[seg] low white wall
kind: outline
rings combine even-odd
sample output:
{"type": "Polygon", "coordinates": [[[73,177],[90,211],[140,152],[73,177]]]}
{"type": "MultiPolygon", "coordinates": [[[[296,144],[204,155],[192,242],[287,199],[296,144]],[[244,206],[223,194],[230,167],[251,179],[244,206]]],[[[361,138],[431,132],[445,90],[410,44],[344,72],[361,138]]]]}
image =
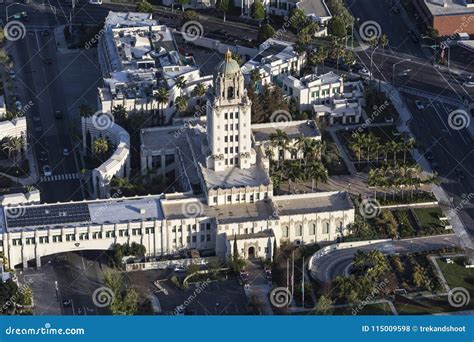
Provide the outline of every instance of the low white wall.
{"type": "Polygon", "coordinates": [[[193,264],[202,265],[207,264],[214,260],[219,258],[214,256],[215,257],[192,258],[172,260],[168,260],[149,262],[126,264],[126,272],[135,271],[139,271],[157,269],[165,269],[170,266],[181,266],[185,267],[193,264]]]}

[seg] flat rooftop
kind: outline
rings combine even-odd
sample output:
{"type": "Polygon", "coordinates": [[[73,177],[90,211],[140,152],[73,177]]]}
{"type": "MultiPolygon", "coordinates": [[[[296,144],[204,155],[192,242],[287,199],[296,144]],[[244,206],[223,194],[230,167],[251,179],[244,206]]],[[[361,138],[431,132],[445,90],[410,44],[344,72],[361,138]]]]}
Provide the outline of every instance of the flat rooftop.
{"type": "Polygon", "coordinates": [[[469,0],[423,0],[426,6],[433,16],[438,16],[459,15],[473,13],[474,15],[474,4],[471,0],[470,5],[471,6],[467,6],[467,3],[469,3],[469,0]]]}
{"type": "Polygon", "coordinates": [[[329,17],[331,17],[331,13],[326,5],[324,0],[304,0],[297,2],[299,8],[303,10],[307,16],[313,15],[320,18],[329,17]]]}
{"type": "Polygon", "coordinates": [[[297,139],[302,135],[306,137],[311,137],[315,138],[321,135],[317,127],[313,121],[307,120],[301,121],[295,121],[279,123],[254,124],[251,128],[255,141],[261,142],[270,140],[270,135],[278,130],[282,130],[287,134],[290,139],[297,139]]]}
{"type": "Polygon", "coordinates": [[[349,210],[354,208],[346,192],[332,192],[330,193],[314,193],[297,195],[279,196],[273,197],[273,203],[275,204],[279,216],[296,215],[324,212],[331,212],[343,210],[349,210]]]}

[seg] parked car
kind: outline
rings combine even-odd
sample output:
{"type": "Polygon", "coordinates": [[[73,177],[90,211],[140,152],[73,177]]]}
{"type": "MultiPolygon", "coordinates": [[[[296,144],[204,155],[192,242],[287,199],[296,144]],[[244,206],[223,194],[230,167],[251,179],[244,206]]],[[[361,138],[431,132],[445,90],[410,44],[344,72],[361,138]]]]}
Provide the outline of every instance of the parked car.
{"type": "Polygon", "coordinates": [[[45,162],[49,159],[48,158],[46,151],[42,150],[39,155],[39,159],[41,162],[45,162]]]}
{"type": "Polygon", "coordinates": [[[468,88],[474,87],[474,81],[467,81],[463,83],[464,88],[465,87],[469,87],[468,88]]]}
{"type": "Polygon", "coordinates": [[[21,111],[23,107],[21,102],[20,101],[16,101],[15,104],[15,108],[16,106],[17,111],[21,111]]]}
{"type": "Polygon", "coordinates": [[[68,148],[64,148],[63,151],[63,156],[69,156],[70,154],[70,152],[68,148]]]}
{"type": "Polygon", "coordinates": [[[52,176],[52,170],[51,166],[47,165],[46,165],[44,166],[43,167],[43,173],[45,177],[49,177],[52,176]]]}
{"type": "Polygon", "coordinates": [[[434,159],[433,154],[431,151],[429,151],[425,153],[425,155],[426,159],[430,161],[434,159]]]}
{"type": "Polygon", "coordinates": [[[417,109],[420,110],[424,110],[425,108],[425,107],[422,101],[420,100],[416,100],[415,103],[417,109]]]}
{"type": "Polygon", "coordinates": [[[60,110],[56,110],[55,113],[55,118],[58,119],[62,119],[63,117],[63,115],[61,111],[60,110]]]}
{"type": "Polygon", "coordinates": [[[360,69],[358,72],[360,72],[358,73],[364,76],[370,77],[371,75],[370,71],[369,71],[365,68],[360,69]]]}

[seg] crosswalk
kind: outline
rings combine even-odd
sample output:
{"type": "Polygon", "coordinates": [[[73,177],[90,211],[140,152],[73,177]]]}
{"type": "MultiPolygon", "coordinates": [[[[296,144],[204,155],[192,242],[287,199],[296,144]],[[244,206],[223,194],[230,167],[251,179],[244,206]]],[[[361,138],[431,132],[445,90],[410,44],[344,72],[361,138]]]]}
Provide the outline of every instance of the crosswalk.
{"type": "Polygon", "coordinates": [[[41,176],[40,179],[41,182],[64,181],[67,180],[72,180],[77,179],[79,178],[79,174],[75,173],[69,173],[67,174],[61,174],[49,176],[41,176]]]}

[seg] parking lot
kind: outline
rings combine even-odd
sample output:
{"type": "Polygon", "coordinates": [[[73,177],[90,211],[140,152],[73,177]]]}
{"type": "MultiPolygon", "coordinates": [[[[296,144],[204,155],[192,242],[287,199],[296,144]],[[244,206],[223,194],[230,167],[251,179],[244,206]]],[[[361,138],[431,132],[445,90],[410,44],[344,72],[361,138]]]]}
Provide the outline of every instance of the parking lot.
{"type": "Polygon", "coordinates": [[[185,291],[178,288],[171,282],[169,272],[162,270],[148,270],[150,271],[132,272],[127,273],[129,285],[134,287],[144,297],[154,296],[159,300],[159,304],[161,308],[161,314],[171,315],[176,314],[176,308],[181,306],[185,315],[240,315],[247,314],[247,298],[243,288],[235,277],[229,278],[225,280],[193,283],[189,285],[189,289],[185,291]],[[153,284],[157,280],[164,280],[160,282],[162,289],[160,289],[153,284]]]}

